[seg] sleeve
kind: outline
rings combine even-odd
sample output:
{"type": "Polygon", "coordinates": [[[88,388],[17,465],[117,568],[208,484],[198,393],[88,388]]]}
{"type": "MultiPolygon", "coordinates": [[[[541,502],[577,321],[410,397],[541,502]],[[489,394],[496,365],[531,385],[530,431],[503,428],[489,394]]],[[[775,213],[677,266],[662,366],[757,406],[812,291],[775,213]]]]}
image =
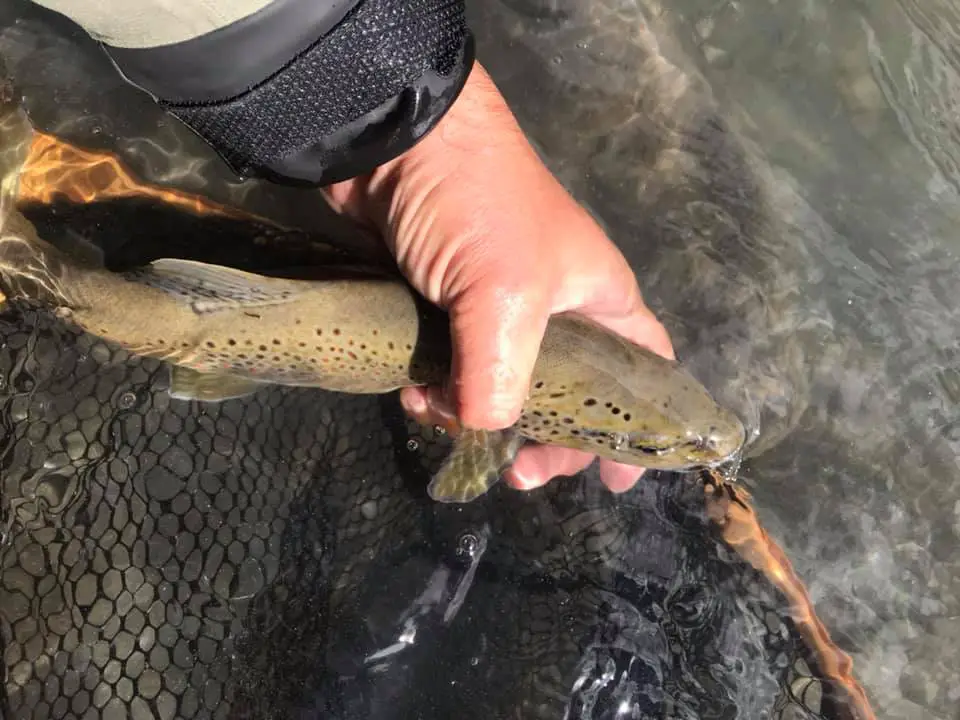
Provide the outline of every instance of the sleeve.
{"type": "Polygon", "coordinates": [[[465,0],[35,0],[40,4],[68,16],[99,41],[125,79],[145,92],[209,143],[239,175],[265,177],[279,182],[322,185],[365,174],[409,149],[434,127],[460,94],[474,61],[473,41],[465,22],[465,0]]]}

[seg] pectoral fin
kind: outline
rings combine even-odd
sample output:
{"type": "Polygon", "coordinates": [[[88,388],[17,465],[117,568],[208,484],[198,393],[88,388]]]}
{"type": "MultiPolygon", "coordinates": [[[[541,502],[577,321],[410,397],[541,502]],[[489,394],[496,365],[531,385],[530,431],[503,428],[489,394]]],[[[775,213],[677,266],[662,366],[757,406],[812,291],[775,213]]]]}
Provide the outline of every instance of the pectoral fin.
{"type": "Polygon", "coordinates": [[[484,494],[499,480],[500,474],[514,459],[522,441],[518,434],[510,430],[493,432],[464,429],[456,438],[452,451],[428,487],[428,493],[433,500],[444,503],[464,503],[469,502],[484,494]]]}
{"type": "Polygon", "coordinates": [[[171,369],[171,377],[169,393],[172,398],[184,400],[198,400],[208,402],[217,402],[249,395],[255,392],[263,384],[250,379],[228,374],[210,373],[202,373],[192,369],[174,365],[171,369]]]}

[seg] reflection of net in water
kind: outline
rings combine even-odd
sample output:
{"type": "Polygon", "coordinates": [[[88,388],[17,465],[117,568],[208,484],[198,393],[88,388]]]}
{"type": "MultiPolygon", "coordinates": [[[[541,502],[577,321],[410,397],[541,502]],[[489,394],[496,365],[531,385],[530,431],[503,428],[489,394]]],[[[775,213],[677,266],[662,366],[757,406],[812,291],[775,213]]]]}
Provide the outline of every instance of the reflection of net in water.
{"type": "Polygon", "coordinates": [[[810,677],[790,685],[791,692],[800,703],[809,708],[828,702],[836,715],[863,720],[874,720],[875,716],[864,691],[853,676],[851,657],[834,645],[826,628],[817,616],[807,591],[783,551],[764,531],[745,491],[713,478],[705,484],[708,517],[719,527],[723,540],[779,590],[790,605],[789,620],[802,639],[806,650],[805,664],[813,668],[812,676],[819,677],[826,687],[826,699],[820,684],[810,682],[810,677]],[[808,699],[807,693],[817,693],[816,699],[808,699]]]}
{"type": "MultiPolygon", "coordinates": [[[[44,313],[12,308],[0,320],[5,345],[0,355],[4,524],[10,530],[2,555],[4,584],[0,594],[9,709],[12,717],[296,717],[311,710],[323,717],[559,717],[568,698],[581,717],[728,717],[738,708],[748,717],[804,715],[790,693],[827,717],[860,717],[854,704],[827,708],[802,672],[810,638],[785,632],[773,619],[797,610],[776,595],[782,583],[757,575],[711,539],[711,524],[690,480],[662,473],[630,496],[617,500],[576,481],[559,482],[533,499],[501,490],[487,501],[453,514],[426,501],[422,489],[444,443],[404,421],[392,397],[363,398],[275,387],[246,400],[201,407],[168,399],[164,368],[68,330],[44,313]],[[456,549],[491,528],[480,565],[468,564],[456,549]],[[464,599],[454,590],[469,571],[473,583],[464,599]],[[454,596],[464,603],[446,626],[454,596]]],[[[189,220],[196,232],[183,251],[227,260],[249,243],[244,224],[222,217],[189,220]],[[233,243],[226,248],[203,236],[218,222],[229,223],[233,243]]],[[[74,207],[68,220],[79,231],[96,236],[96,201],[85,211],[74,207]]],[[[54,221],[34,202],[24,208],[45,233],[64,223],[63,206],[54,221]]],[[[81,173],[71,184],[95,189],[99,184],[81,173]]],[[[148,223],[151,211],[141,204],[138,216],[148,223]]],[[[57,185],[48,166],[42,182],[57,185]]],[[[142,247],[145,257],[164,250],[142,247]]]]}
{"type": "Polygon", "coordinates": [[[108,153],[91,151],[62,141],[50,134],[35,132],[26,163],[20,176],[18,197],[21,203],[48,203],[58,196],[62,196],[75,203],[83,203],[127,197],[151,198],[178,208],[201,214],[209,214],[251,221],[267,222],[261,218],[237,211],[198,195],[149,185],[139,182],[122,166],[118,158],[108,153]]]}

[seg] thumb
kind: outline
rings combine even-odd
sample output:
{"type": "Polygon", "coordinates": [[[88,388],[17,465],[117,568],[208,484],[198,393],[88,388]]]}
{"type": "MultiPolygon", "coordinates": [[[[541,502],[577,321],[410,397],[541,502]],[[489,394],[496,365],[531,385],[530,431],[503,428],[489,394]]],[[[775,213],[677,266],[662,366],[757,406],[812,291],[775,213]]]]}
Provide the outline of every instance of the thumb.
{"type": "Polygon", "coordinates": [[[502,429],[516,422],[529,392],[529,384],[549,316],[549,305],[546,295],[532,291],[530,280],[517,277],[513,283],[500,271],[487,274],[498,279],[494,282],[478,282],[470,285],[448,303],[453,344],[452,381],[453,398],[460,422],[467,427],[492,430],[502,429]]]}

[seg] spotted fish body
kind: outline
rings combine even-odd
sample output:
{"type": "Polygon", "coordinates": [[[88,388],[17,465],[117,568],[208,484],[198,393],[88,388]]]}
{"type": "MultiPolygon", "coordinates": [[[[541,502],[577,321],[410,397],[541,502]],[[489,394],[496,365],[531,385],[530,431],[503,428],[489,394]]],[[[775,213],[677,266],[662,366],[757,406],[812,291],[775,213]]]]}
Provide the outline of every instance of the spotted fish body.
{"type": "MultiPolygon", "coordinates": [[[[106,271],[94,256],[69,255],[38,238],[25,219],[15,213],[0,243],[0,276],[9,295],[47,301],[82,329],[140,354],[172,363],[171,393],[176,397],[215,401],[249,394],[264,383],[314,387],[349,393],[385,393],[401,387],[441,383],[450,372],[450,343],[447,315],[423,301],[400,279],[374,276],[314,281],[270,277],[184,260],[160,260],[125,274],[106,271]]],[[[441,501],[467,501],[487,491],[513,459],[522,438],[588,451],[619,462],[653,468],[683,469],[720,464],[738,452],[745,434],[738,419],[716,404],[704,387],[677,364],[625,340],[588,320],[572,315],[559,315],[549,322],[533,375],[531,391],[517,426],[503,433],[463,431],[447,463],[431,485],[431,495],[441,501]]]]}
{"type": "MultiPolygon", "coordinates": [[[[315,280],[269,277],[191,261],[163,259],[126,274],[107,271],[97,251],[82,243],[68,252],[40,239],[31,224],[13,206],[17,179],[32,131],[10,88],[0,86],[0,281],[7,298],[45,303],[84,330],[136,353],[170,362],[172,396],[212,402],[247,395],[266,383],[313,387],[349,393],[385,393],[401,387],[443,383],[450,371],[451,347],[447,315],[424,301],[400,278],[369,273],[315,280]]],[[[617,461],[645,467],[677,470],[721,464],[739,452],[745,433],[740,420],[716,404],[704,387],[678,365],[575,315],[560,315],[549,321],[522,416],[512,429],[494,433],[465,428],[458,435],[452,453],[429,487],[431,497],[444,502],[466,502],[487,491],[514,458],[523,438],[583,450],[617,461]]]]}

